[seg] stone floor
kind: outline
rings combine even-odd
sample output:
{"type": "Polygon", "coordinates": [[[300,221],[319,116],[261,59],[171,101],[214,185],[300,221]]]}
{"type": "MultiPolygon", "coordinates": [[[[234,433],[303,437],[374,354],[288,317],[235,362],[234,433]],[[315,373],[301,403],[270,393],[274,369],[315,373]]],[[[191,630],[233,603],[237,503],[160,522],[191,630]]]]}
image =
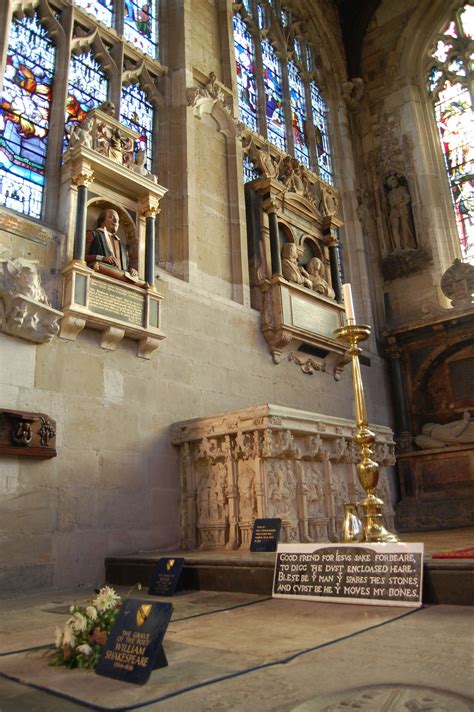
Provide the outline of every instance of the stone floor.
{"type": "MultiPolygon", "coordinates": [[[[141,687],[97,676],[92,673],[48,667],[44,649],[30,650],[51,643],[56,625],[65,623],[70,601],[85,601],[92,591],[79,591],[56,594],[39,594],[0,603],[0,712],[70,712],[83,709],[126,710],[138,709],[171,712],[269,711],[330,712],[354,709],[364,712],[462,712],[474,711],[473,662],[474,643],[472,607],[438,605],[418,609],[270,599],[249,594],[200,591],[181,592],[169,600],[175,611],[163,642],[170,666],[153,672],[148,683],[141,687]]],[[[430,553],[471,544],[456,533],[435,532],[430,553]]],[[[141,591],[140,598],[150,598],[141,591]]]]}

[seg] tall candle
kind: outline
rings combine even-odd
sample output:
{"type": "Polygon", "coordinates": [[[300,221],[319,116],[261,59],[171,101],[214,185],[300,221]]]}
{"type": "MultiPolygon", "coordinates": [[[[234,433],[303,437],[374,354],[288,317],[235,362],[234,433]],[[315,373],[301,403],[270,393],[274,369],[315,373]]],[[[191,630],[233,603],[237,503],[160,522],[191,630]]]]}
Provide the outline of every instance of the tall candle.
{"type": "Polygon", "coordinates": [[[352,323],[356,323],[355,317],[353,300],[352,296],[351,283],[347,283],[342,285],[343,289],[343,293],[345,309],[346,318],[348,322],[352,323]]]}

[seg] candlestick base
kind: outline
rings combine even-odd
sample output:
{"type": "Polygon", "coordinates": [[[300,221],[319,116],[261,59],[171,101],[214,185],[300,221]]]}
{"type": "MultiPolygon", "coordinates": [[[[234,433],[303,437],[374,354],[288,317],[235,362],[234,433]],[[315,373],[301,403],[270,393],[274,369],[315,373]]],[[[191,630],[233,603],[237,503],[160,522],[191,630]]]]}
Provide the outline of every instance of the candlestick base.
{"type": "Polygon", "coordinates": [[[382,513],[383,501],[374,495],[379,479],[379,464],[372,459],[375,436],[368,426],[365,398],[359,360],[361,349],[357,344],[369,337],[371,330],[367,325],[350,323],[335,330],[334,335],[340,340],[349,344],[348,352],[352,355],[353,377],[357,432],[353,438],[359,449],[360,455],[360,460],[356,466],[359,480],[366,494],[366,498],[359,504],[364,514],[363,530],[365,542],[394,543],[399,541],[398,536],[388,531],[383,525],[382,513]]]}
{"type": "Polygon", "coordinates": [[[362,508],[364,516],[363,528],[364,532],[364,539],[366,542],[389,543],[396,543],[400,541],[399,537],[395,534],[387,530],[383,525],[382,511],[383,501],[374,495],[368,495],[367,498],[358,504],[362,508]]]}

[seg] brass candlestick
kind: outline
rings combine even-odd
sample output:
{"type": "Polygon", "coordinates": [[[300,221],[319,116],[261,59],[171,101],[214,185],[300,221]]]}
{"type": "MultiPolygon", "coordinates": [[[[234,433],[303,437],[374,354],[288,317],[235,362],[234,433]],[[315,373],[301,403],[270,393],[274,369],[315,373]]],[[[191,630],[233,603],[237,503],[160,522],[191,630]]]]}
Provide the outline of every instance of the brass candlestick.
{"type": "Polygon", "coordinates": [[[375,441],[375,435],[368,427],[368,423],[364,391],[360,368],[359,355],[362,351],[357,342],[368,339],[371,332],[370,326],[353,323],[349,323],[333,332],[336,338],[349,344],[348,352],[352,357],[353,377],[357,432],[353,439],[359,447],[361,459],[357,466],[359,480],[366,493],[366,498],[360,504],[364,513],[364,541],[369,542],[398,542],[399,538],[384,527],[382,521],[382,513],[383,501],[374,495],[379,481],[379,466],[372,458],[373,452],[372,448],[375,441]]]}

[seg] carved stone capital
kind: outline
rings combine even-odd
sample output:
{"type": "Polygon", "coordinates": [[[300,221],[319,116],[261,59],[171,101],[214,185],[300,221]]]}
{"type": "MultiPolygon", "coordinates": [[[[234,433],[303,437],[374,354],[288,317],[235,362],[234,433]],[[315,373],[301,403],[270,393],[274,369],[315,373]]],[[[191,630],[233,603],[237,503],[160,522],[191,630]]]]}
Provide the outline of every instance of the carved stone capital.
{"type": "Polygon", "coordinates": [[[273,198],[268,198],[262,202],[262,207],[265,212],[269,213],[277,213],[281,208],[281,201],[277,199],[273,198]]]}
{"type": "Polygon", "coordinates": [[[71,179],[72,184],[76,186],[86,186],[86,187],[94,181],[94,172],[84,172],[73,175],[71,179]]]}
{"type": "Polygon", "coordinates": [[[146,218],[150,217],[155,218],[159,215],[161,211],[161,207],[155,206],[150,206],[141,210],[141,215],[146,218]]]}

